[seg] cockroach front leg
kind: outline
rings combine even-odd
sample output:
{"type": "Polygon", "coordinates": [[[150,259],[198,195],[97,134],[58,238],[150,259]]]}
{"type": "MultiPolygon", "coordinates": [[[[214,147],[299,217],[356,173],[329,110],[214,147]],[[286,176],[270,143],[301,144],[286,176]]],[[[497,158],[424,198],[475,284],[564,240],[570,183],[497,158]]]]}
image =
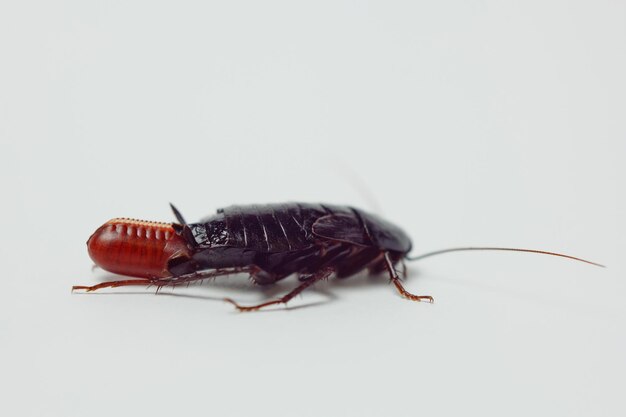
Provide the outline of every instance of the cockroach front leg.
{"type": "Polygon", "coordinates": [[[384,258],[387,269],[389,273],[391,282],[392,282],[401,296],[410,300],[420,302],[425,301],[433,304],[434,300],[432,296],[421,296],[413,294],[408,291],[404,288],[402,284],[399,276],[389,256],[389,252],[384,252],[384,258]]]}
{"type": "Polygon", "coordinates": [[[285,304],[288,302],[307,288],[317,282],[328,278],[334,271],[332,268],[325,268],[312,275],[298,286],[287,294],[280,298],[252,306],[242,306],[230,298],[225,298],[224,300],[234,305],[240,312],[246,312],[255,311],[268,306],[279,304],[285,304]]]}

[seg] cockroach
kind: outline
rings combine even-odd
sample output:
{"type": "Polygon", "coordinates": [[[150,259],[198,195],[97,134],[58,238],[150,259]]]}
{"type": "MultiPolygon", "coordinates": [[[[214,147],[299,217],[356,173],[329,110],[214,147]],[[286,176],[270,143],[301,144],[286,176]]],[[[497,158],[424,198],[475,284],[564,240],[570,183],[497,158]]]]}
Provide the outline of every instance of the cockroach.
{"type": "Polygon", "coordinates": [[[130,279],[105,282],[91,286],[74,286],[73,290],[95,291],[104,288],[136,286],[174,287],[205,279],[236,273],[247,273],[255,284],[270,285],[295,273],[301,283],[284,296],[255,305],[243,306],[228,298],[224,299],[241,311],[251,311],[278,304],[285,304],[313,284],[334,275],[338,278],[350,277],[364,270],[376,275],[386,270],[391,282],[401,296],[413,301],[434,302],[431,296],[412,294],[403,287],[397,266],[407,260],[412,261],[448,252],[478,250],[490,250],[528,252],[562,257],[598,266],[602,265],[569,255],[532,249],[489,247],[465,247],[440,250],[413,257],[409,256],[412,246],[411,240],[401,228],[378,216],[353,207],[324,204],[285,203],[260,205],[235,205],[220,209],[215,214],[196,223],[187,223],[176,207],[170,204],[178,223],[164,223],[118,218],[109,221],[96,230],[87,242],[89,255],[98,267],[113,273],[134,277],[130,279]]]}

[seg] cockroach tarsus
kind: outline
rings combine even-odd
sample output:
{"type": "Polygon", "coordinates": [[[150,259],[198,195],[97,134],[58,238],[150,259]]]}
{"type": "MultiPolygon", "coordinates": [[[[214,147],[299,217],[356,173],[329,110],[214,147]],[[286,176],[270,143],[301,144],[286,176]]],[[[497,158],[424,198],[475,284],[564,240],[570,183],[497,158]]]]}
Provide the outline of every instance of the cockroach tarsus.
{"type": "Polygon", "coordinates": [[[493,250],[537,253],[567,258],[598,266],[602,265],[569,255],[532,249],[492,247],[466,247],[445,249],[413,257],[408,255],[412,248],[411,240],[402,229],[380,217],[352,207],[323,204],[297,203],[233,206],[217,210],[217,213],[196,223],[187,223],[176,207],[170,204],[178,223],[164,223],[118,218],[109,221],[95,231],[87,243],[89,253],[96,265],[107,271],[134,278],[105,282],[91,286],[74,286],[72,290],[94,291],[106,288],[137,286],[175,287],[206,279],[238,273],[247,273],[255,284],[270,285],[293,274],[298,275],[299,285],[282,297],[251,306],[243,306],[228,297],[224,299],[241,311],[251,311],[277,304],[285,304],[310,286],[333,275],[339,278],[347,278],[367,269],[372,274],[387,272],[390,281],[401,296],[413,301],[433,302],[433,297],[412,294],[403,287],[397,264],[455,251],[493,250]]]}

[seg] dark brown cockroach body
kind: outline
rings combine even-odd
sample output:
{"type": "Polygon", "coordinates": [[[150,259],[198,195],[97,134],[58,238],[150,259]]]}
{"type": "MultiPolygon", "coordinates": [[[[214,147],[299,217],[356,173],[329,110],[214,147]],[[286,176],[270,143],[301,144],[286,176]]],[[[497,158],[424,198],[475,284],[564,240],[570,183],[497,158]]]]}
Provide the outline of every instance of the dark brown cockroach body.
{"type": "Polygon", "coordinates": [[[239,267],[256,266],[252,277],[257,284],[271,284],[296,272],[305,278],[325,268],[331,268],[338,277],[348,277],[368,267],[378,270],[385,269],[384,253],[388,253],[394,264],[405,256],[411,250],[411,243],[407,235],[396,226],[380,218],[353,208],[318,204],[291,204],[233,206],[218,210],[217,214],[206,219],[200,223],[187,225],[190,244],[194,254],[188,259],[176,259],[170,269],[173,275],[187,274],[195,271],[228,267],[239,267]]]}
{"type": "MultiPolygon", "coordinates": [[[[245,308],[227,298],[241,311],[255,310],[272,304],[285,303],[312,284],[333,274],[339,278],[349,277],[367,269],[374,274],[387,270],[391,281],[402,296],[415,301],[433,301],[432,297],[414,295],[405,290],[396,271],[397,264],[407,258],[412,246],[409,237],[397,226],[377,216],[352,207],[322,204],[287,203],[280,204],[233,206],[218,210],[216,214],[197,223],[187,224],[177,210],[172,206],[179,223],[170,224],[123,219],[114,219],[99,228],[88,241],[89,253],[96,264],[106,270],[137,278],[128,280],[106,282],[91,287],[75,286],[74,289],[95,290],[102,288],[135,285],[175,286],[207,278],[234,273],[248,273],[254,282],[261,285],[272,284],[293,274],[297,274],[301,284],[282,298],[245,308]]],[[[484,249],[513,250],[551,254],[581,260],[569,256],[534,250],[499,248],[458,248],[445,251],[484,249]]]]}

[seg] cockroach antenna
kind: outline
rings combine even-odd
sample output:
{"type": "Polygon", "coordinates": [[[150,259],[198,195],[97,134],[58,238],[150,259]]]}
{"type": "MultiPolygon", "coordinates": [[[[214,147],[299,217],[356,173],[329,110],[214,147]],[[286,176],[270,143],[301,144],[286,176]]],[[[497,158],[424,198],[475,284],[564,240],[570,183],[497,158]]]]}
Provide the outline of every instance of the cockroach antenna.
{"type": "Polygon", "coordinates": [[[605,268],[605,265],[569,255],[559,253],[540,250],[518,248],[496,247],[459,247],[457,248],[452,248],[434,251],[415,256],[408,256],[404,258],[409,261],[414,261],[446,253],[465,251],[503,251],[522,252],[540,254],[561,257],[585,263],[600,267],[605,268]]]}

